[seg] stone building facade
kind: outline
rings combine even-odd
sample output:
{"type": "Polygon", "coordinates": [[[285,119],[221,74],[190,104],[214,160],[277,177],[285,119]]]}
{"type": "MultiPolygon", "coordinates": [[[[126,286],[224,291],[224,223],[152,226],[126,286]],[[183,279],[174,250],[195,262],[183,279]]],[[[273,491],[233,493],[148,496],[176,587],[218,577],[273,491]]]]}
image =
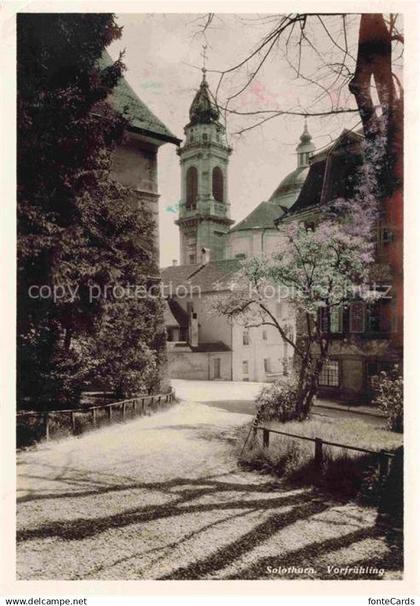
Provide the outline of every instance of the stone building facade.
{"type": "MultiPolygon", "coordinates": [[[[383,291],[384,296],[372,304],[357,298],[351,303],[336,310],[333,318],[323,318],[321,309],[319,320],[324,329],[332,333],[332,343],[330,356],[321,374],[319,382],[321,396],[357,402],[371,398],[372,392],[372,377],[402,362],[402,347],[400,341],[402,329],[398,306],[400,286],[390,271],[390,258],[395,248],[400,246],[400,238],[394,224],[389,221],[389,213],[381,200],[375,230],[375,273],[380,276],[389,275],[385,283],[378,282],[375,289],[383,291]]],[[[316,223],[323,206],[337,199],[353,197],[358,169],[363,163],[362,148],[363,134],[345,130],[332,144],[312,157],[309,171],[295,204],[281,217],[274,222],[281,232],[292,220],[310,224],[316,223]]],[[[297,339],[300,332],[297,324],[297,339]]]]}
{"type": "MultiPolygon", "coordinates": [[[[161,146],[168,143],[178,146],[181,140],[174,136],[165,124],[150,110],[133,90],[126,79],[122,77],[108,99],[110,105],[127,119],[128,124],[123,141],[118,145],[113,154],[111,170],[111,174],[121,185],[132,188],[135,197],[132,202],[139,210],[146,209],[151,212],[154,220],[155,248],[156,261],[158,260],[159,242],[158,174],[157,170],[158,160],[158,151],[161,146]]],[[[112,65],[113,61],[106,51],[101,60],[103,66],[112,65]]]]}

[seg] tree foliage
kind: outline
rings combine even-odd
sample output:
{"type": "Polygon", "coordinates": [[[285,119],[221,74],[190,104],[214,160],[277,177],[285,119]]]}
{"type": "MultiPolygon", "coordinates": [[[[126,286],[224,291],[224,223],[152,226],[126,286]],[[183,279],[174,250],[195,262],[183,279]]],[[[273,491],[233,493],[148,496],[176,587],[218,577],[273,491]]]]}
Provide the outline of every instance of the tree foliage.
{"type": "Polygon", "coordinates": [[[308,228],[304,222],[294,221],[290,223],[274,254],[270,257],[252,258],[244,262],[239,279],[232,286],[232,292],[227,296],[221,296],[216,305],[217,312],[248,327],[270,325],[276,328],[284,341],[293,348],[297,364],[296,391],[296,416],[301,419],[306,418],[318,388],[318,378],[329,355],[331,343],[331,333],[329,328],[325,329],[318,312],[322,308],[329,319],[335,311],[359,297],[367,299],[379,295],[368,290],[370,267],[374,259],[374,248],[371,239],[371,224],[373,217],[370,207],[354,201],[337,201],[325,208],[317,224],[308,228]],[[277,317],[270,298],[275,301],[284,298],[294,311],[284,322],[277,317]],[[297,331],[293,326],[290,318],[296,318],[297,331]]]}
{"type": "Polygon", "coordinates": [[[373,403],[386,413],[388,421],[388,426],[391,430],[399,433],[403,433],[403,379],[399,368],[397,365],[389,372],[382,371],[379,375],[374,378],[374,382],[375,398],[373,403]]]}

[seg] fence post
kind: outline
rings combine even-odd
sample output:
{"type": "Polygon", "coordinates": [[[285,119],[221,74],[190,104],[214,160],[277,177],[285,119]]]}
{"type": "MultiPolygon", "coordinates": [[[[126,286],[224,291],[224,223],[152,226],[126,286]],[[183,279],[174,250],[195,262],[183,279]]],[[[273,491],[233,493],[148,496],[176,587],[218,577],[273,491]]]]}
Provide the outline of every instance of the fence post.
{"type": "Polygon", "coordinates": [[[93,409],[92,407],[92,414],[93,426],[96,427],[97,425],[97,410],[95,406],[93,409]]]}
{"type": "Polygon", "coordinates": [[[126,402],[124,401],[122,405],[122,420],[125,420],[126,416],[126,402]]]}
{"type": "Polygon", "coordinates": [[[75,414],[72,410],[71,415],[72,434],[75,435],[76,435],[76,429],[75,418],[75,414]]]}
{"type": "Polygon", "coordinates": [[[45,434],[46,440],[49,440],[50,435],[49,428],[49,414],[48,412],[44,414],[45,426],[45,434]]]}
{"type": "Polygon", "coordinates": [[[264,448],[268,448],[269,446],[269,430],[265,429],[263,429],[263,446],[264,448]]]}
{"type": "Polygon", "coordinates": [[[322,447],[323,449],[323,443],[322,439],[319,438],[315,438],[315,465],[318,469],[322,467],[323,459],[323,452],[322,447]]]}
{"type": "Polygon", "coordinates": [[[110,424],[112,421],[112,405],[109,405],[108,408],[108,418],[110,424]]]}

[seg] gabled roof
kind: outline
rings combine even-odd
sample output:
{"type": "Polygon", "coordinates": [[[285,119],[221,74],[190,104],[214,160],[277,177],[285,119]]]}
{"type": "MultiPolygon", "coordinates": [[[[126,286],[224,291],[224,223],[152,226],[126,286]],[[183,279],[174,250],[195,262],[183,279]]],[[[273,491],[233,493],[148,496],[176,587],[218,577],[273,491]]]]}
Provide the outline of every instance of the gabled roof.
{"type": "Polygon", "coordinates": [[[241,221],[230,230],[231,234],[233,232],[254,229],[271,227],[274,228],[274,221],[284,213],[281,208],[269,202],[261,202],[246,218],[241,221]]]}
{"type": "MultiPolygon", "coordinates": [[[[172,132],[165,125],[145,104],[134,91],[123,75],[109,97],[110,103],[114,109],[125,117],[129,122],[132,130],[161,140],[179,145],[181,140],[174,136],[172,132]]],[[[105,50],[98,65],[103,69],[115,63],[105,50]]]]}
{"type": "Polygon", "coordinates": [[[238,259],[229,259],[210,262],[202,266],[203,267],[190,278],[193,285],[200,288],[202,292],[209,292],[217,290],[222,290],[228,288],[233,277],[240,269],[242,265],[241,261],[238,259]]]}
{"type": "Polygon", "coordinates": [[[186,284],[188,281],[190,276],[202,267],[199,263],[194,265],[187,265],[171,266],[161,269],[161,277],[164,284],[171,284],[175,288],[181,284],[186,284]]]}
{"type": "Polygon", "coordinates": [[[240,269],[242,264],[239,259],[229,259],[227,260],[212,261],[206,264],[200,265],[193,265],[173,266],[162,269],[161,274],[162,281],[166,288],[164,292],[171,292],[171,294],[176,295],[176,288],[181,285],[188,287],[195,287],[200,289],[202,293],[215,291],[229,288],[230,282],[233,277],[240,269]]]}
{"type": "MultiPolygon", "coordinates": [[[[175,299],[169,298],[167,301],[167,305],[170,311],[172,316],[175,320],[177,325],[181,327],[188,327],[189,321],[188,314],[175,299]]],[[[171,325],[165,322],[166,325],[171,325]]]]}
{"type": "Polygon", "coordinates": [[[179,323],[172,312],[172,311],[167,300],[164,300],[164,311],[163,315],[164,321],[165,326],[172,327],[179,327],[180,325],[179,323]]]}

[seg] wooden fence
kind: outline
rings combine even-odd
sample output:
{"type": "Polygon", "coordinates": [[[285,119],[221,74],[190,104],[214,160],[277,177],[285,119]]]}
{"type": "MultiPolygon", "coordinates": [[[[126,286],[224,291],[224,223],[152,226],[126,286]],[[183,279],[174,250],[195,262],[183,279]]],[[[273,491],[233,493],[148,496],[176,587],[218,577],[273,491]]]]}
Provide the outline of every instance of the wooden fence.
{"type": "Polygon", "coordinates": [[[86,431],[114,423],[123,422],[136,417],[152,414],[158,410],[165,408],[173,402],[175,398],[173,390],[168,393],[138,397],[117,402],[83,408],[47,411],[22,411],[17,413],[17,446],[20,447],[29,445],[45,439],[63,437],[67,435],[78,435],[86,431]]]}
{"type": "Polygon", "coordinates": [[[378,461],[379,472],[381,477],[388,475],[390,468],[390,461],[395,455],[384,450],[374,451],[359,447],[346,445],[339,443],[327,441],[317,437],[312,437],[293,434],[262,426],[257,425],[253,429],[255,436],[258,431],[262,431],[262,440],[263,448],[269,448],[270,440],[270,433],[286,436],[290,438],[313,442],[314,444],[314,458],[315,464],[318,468],[322,468],[324,457],[323,446],[328,446],[360,452],[373,455],[377,457],[378,461]]]}

